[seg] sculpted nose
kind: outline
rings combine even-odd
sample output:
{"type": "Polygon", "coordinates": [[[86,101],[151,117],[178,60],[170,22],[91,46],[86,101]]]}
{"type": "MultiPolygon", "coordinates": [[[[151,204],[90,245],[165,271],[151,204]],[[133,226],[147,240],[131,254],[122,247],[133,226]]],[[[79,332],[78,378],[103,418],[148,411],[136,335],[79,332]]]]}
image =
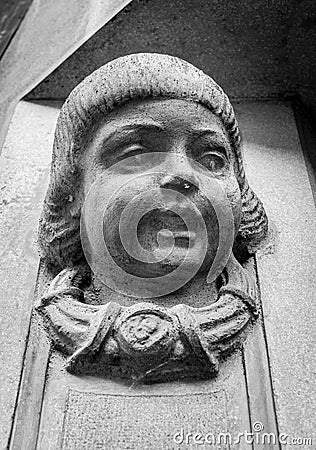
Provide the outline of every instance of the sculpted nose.
{"type": "Polygon", "coordinates": [[[166,175],[162,181],[161,186],[162,188],[167,189],[171,189],[180,191],[186,193],[188,193],[194,190],[197,190],[197,186],[195,182],[193,181],[193,177],[187,178],[189,177],[183,177],[175,175],[166,175]]]}
{"type": "Polygon", "coordinates": [[[192,166],[187,158],[183,157],[184,158],[176,158],[172,161],[169,161],[168,169],[168,173],[164,175],[161,181],[161,187],[165,189],[171,189],[180,191],[184,193],[190,193],[199,189],[199,182],[197,178],[196,174],[192,166]]]}

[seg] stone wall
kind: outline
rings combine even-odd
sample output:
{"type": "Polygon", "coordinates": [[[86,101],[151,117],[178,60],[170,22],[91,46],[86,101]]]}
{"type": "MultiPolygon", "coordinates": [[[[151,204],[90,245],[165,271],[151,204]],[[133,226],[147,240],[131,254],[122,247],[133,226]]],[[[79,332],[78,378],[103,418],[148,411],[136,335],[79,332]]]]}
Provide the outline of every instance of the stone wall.
{"type": "Polygon", "coordinates": [[[64,99],[78,82],[94,70],[114,58],[128,53],[141,52],[156,52],[173,54],[191,62],[210,74],[227,92],[234,100],[282,98],[298,93],[308,107],[316,113],[316,103],[314,99],[316,91],[315,75],[316,21],[316,11],[314,0],[256,0],[238,0],[233,2],[228,0],[135,0],[91,38],[28,95],[29,99],[50,98],[64,99]]]}

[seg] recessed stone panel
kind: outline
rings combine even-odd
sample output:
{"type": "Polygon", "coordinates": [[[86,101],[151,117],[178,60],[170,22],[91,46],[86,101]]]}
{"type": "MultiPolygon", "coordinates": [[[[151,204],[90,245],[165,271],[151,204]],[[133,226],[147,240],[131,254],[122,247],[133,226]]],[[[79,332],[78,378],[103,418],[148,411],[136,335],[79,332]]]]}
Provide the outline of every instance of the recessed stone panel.
{"type": "MultiPolygon", "coordinates": [[[[111,395],[99,393],[79,391],[71,389],[69,393],[65,418],[62,445],[62,450],[119,449],[175,449],[180,447],[201,448],[202,439],[212,440],[212,434],[227,433],[227,421],[225,392],[221,390],[217,392],[186,395],[153,395],[146,396],[136,395],[111,395]],[[200,434],[201,438],[196,438],[196,433],[200,434]]],[[[225,449],[229,447],[225,443],[220,448],[225,449]]]]}

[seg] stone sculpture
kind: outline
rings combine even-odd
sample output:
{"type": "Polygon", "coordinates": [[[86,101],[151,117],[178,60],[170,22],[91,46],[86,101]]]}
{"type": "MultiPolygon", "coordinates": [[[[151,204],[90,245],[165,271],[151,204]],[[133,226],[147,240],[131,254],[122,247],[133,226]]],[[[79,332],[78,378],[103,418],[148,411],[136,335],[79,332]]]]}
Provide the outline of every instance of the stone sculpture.
{"type": "Polygon", "coordinates": [[[240,344],[257,314],[255,281],[241,264],[257,250],[267,236],[268,221],[262,204],[249,186],[244,171],[238,126],[233,109],[225,93],[211,78],[190,64],[175,57],[159,54],[135,54],[119,58],[98,69],[78,85],[69,96],[60,113],[56,129],[50,180],[39,228],[39,243],[43,260],[54,279],[36,307],[42,318],[54,346],[68,356],[67,369],[71,372],[135,378],[147,381],[160,381],[187,377],[206,378],[217,374],[219,360],[240,344]]]}

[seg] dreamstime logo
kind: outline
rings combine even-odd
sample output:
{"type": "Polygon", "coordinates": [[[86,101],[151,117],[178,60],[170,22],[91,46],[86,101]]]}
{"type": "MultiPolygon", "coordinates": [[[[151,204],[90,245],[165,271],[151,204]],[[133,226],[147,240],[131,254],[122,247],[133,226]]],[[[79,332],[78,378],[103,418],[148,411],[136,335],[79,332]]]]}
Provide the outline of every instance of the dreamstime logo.
{"type": "Polygon", "coordinates": [[[139,298],[151,298],[166,295],[179,289],[192,279],[206,261],[208,273],[206,282],[211,282],[223,271],[231,252],[235,234],[233,213],[228,199],[220,181],[203,166],[192,160],[178,155],[172,155],[172,165],[165,153],[146,153],[125,158],[102,172],[92,185],[87,195],[82,209],[80,229],[82,246],[87,260],[93,272],[105,285],[122,294],[139,298]]]}
{"type": "Polygon", "coordinates": [[[257,421],[252,424],[252,431],[245,431],[237,433],[235,436],[231,433],[227,432],[221,432],[215,433],[211,432],[205,433],[186,431],[182,427],[181,430],[174,434],[173,440],[176,444],[197,445],[208,445],[217,447],[223,445],[227,446],[238,445],[243,443],[248,444],[256,444],[265,448],[275,446],[279,448],[279,444],[283,445],[302,446],[312,445],[313,441],[311,437],[291,437],[286,433],[277,434],[273,432],[264,432],[264,426],[261,422],[257,421]]]}

